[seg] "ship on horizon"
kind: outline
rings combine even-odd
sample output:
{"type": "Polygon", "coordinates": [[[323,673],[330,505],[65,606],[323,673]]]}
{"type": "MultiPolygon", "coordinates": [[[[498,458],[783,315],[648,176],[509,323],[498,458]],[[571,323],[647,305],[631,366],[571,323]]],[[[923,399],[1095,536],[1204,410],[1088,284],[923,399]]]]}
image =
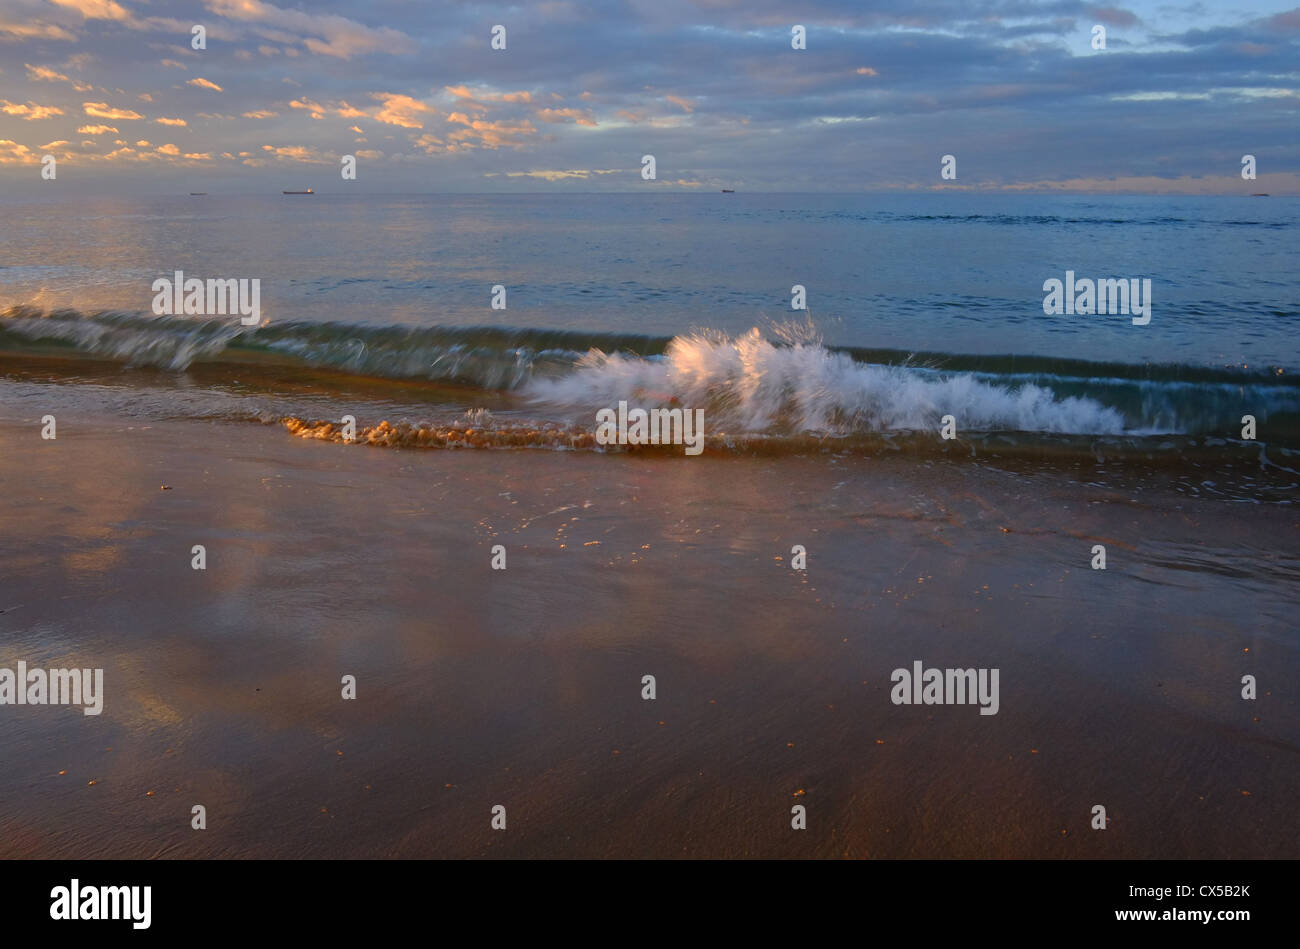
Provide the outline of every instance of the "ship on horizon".
{"type": "Polygon", "coordinates": [[[286,190],[282,191],[282,194],[289,195],[314,194],[314,191],[310,188],[303,190],[286,190]]]}

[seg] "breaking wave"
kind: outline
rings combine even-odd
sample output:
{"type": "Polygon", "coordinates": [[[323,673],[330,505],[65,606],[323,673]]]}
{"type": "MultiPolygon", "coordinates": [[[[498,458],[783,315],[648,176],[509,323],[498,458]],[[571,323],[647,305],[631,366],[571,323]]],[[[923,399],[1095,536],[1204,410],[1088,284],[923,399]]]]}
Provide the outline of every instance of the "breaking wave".
{"type": "Polygon", "coordinates": [[[595,410],[626,401],[630,406],[703,408],[711,432],[792,436],[807,434],[849,435],[915,430],[936,431],[945,415],[954,416],[958,432],[1014,432],[1085,436],[1213,435],[1232,438],[1244,414],[1254,415],[1272,443],[1300,446],[1300,381],[1277,367],[1250,370],[1170,365],[1137,365],[1027,356],[921,353],[826,346],[811,325],[795,324],[731,335],[709,329],[672,337],[495,327],[447,327],[291,322],[244,327],[235,319],[174,318],[115,312],[42,311],[16,306],[0,314],[0,352],[10,357],[39,356],[48,363],[86,359],[179,372],[204,370],[205,378],[274,379],[300,369],[323,371],[338,379],[449,384],[506,395],[514,402],[549,413],[544,418],[589,429],[595,410]]]}

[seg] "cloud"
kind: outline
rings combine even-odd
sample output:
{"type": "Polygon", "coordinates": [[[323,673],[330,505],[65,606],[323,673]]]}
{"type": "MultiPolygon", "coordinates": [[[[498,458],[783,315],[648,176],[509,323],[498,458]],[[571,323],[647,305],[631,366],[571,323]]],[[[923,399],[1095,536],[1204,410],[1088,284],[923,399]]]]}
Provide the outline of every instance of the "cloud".
{"type": "Polygon", "coordinates": [[[0,140],[0,164],[27,164],[39,162],[39,156],[30,150],[27,146],[19,144],[11,140],[0,140]]]}
{"type": "Polygon", "coordinates": [[[27,71],[27,79],[34,81],[40,80],[51,81],[71,81],[69,77],[52,69],[47,67],[33,66],[29,64],[24,64],[27,71]]]}
{"type": "MultiPolygon", "coordinates": [[[[797,18],[779,0],[658,0],[592,8],[564,0],[512,8],[510,54],[490,53],[481,5],[314,2],[292,0],[0,0],[0,77],[9,111],[0,111],[0,136],[31,128],[71,140],[79,162],[98,148],[77,150],[82,136],[131,141],[116,130],[140,120],[185,133],[179,156],[129,147],[113,161],[159,164],[228,153],[231,173],[254,176],[240,161],[274,165],[359,147],[384,152],[386,185],[423,189],[435,171],[440,188],[477,190],[487,174],[502,185],[587,188],[569,172],[625,163],[646,151],[663,151],[688,188],[742,185],[752,191],[930,187],[937,178],[921,156],[934,147],[963,156],[963,186],[991,188],[1055,175],[1100,189],[1117,174],[1140,183],[1219,167],[1250,149],[1270,171],[1300,171],[1300,131],[1294,123],[1300,43],[1300,9],[1292,2],[1226,7],[1200,2],[1171,7],[1120,0],[880,0],[813,0],[797,18]],[[790,22],[809,22],[810,53],[788,52],[790,22]],[[159,81],[173,69],[203,76],[187,85],[222,95],[222,102],[188,93],[186,80],[159,81]],[[208,25],[209,51],[189,49],[189,25],[194,19],[208,25]],[[1108,23],[1108,52],[1090,50],[1088,26],[1108,23]],[[260,149],[266,140],[305,150],[302,158],[260,149]],[[158,118],[110,104],[112,99],[147,104],[158,118]],[[543,174],[504,177],[511,168],[538,167],[543,174]],[[289,84],[295,105],[273,92],[289,84]]],[[[592,176],[588,186],[637,187],[616,176],[592,176]]],[[[1206,178],[1210,187],[1231,191],[1232,181],[1206,178]]]]}
{"type": "Polygon", "coordinates": [[[11,20],[7,19],[0,19],[0,39],[27,40],[47,39],[63,41],[75,41],[77,36],[58,25],[27,21],[20,19],[11,20]]]}
{"type": "Polygon", "coordinates": [[[263,145],[262,149],[266,152],[272,154],[278,159],[286,159],[294,161],[317,163],[331,163],[333,159],[322,154],[314,148],[303,146],[284,146],[280,147],[269,145],[263,145]]]}
{"type": "Polygon", "coordinates": [[[557,109],[551,108],[542,108],[535,113],[542,121],[555,124],[568,123],[572,122],[578,125],[595,127],[598,123],[591,116],[589,111],[572,108],[557,109]]]}
{"type": "Polygon", "coordinates": [[[444,90],[453,96],[453,97],[477,104],[502,102],[515,103],[530,103],[532,99],[532,92],[525,90],[510,92],[474,91],[466,85],[446,86],[444,90]]]}
{"type": "Polygon", "coordinates": [[[1137,16],[1129,11],[1117,8],[1093,6],[1086,9],[1087,13],[1101,23],[1117,26],[1133,26],[1140,22],[1137,16]]]}
{"type": "Polygon", "coordinates": [[[470,123],[470,127],[453,132],[447,138],[452,142],[492,149],[504,147],[519,148],[525,144],[521,139],[536,134],[536,128],[527,120],[515,122],[474,120],[470,123]]]}
{"type": "Polygon", "coordinates": [[[163,154],[175,156],[180,154],[179,148],[173,144],[165,144],[157,147],[157,151],[163,154]]]}
{"type": "Polygon", "coordinates": [[[416,117],[424,115],[433,117],[437,113],[423,102],[404,95],[379,92],[381,93],[371,93],[371,97],[384,105],[373,116],[376,120],[383,123],[405,128],[424,129],[423,123],[416,117]]]}
{"type": "Polygon", "coordinates": [[[1275,30],[1294,31],[1300,31],[1300,7],[1287,12],[1278,14],[1268,19],[1267,24],[1268,28],[1275,30]]]}
{"type": "Polygon", "coordinates": [[[0,98],[0,112],[19,117],[26,121],[40,120],[63,114],[63,110],[56,107],[41,106],[29,101],[24,104],[10,102],[0,98]]]}
{"type": "Polygon", "coordinates": [[[310,52],[343,59],[373,53],[402,54],[414,51],[415,43],[402,32],[388,27],[372,28],[339,15],[310,13],[283,9],[259,0],[205,0],[208,9],[225,19],[262,25],[302,36],[301,42],[310,52]]]}
{"type": "Polygon", "coordinates": [[[317,120],[323,119],[326,107],[318,103],[312,102],[304,97],[300,100],[294,100],[289,103],[291,109],[305,110],[309,112],[311,118],[317,120]]]}
{"type": "Polygon", "coordinates": [[[85,20],[96,19],[126,21],[132,17],[127,10],[112,0],[49,0],[55,5],[80,12],[85,20]]]}
{"type": "MultiPolygon", "coordinates": [[[[571,169],[567,170],[537,170],[514,172],[505,172],[504,177],[513,178],[524,177],[552,181],[571,179],[588,179],[593,176],[614,174],[621,173],[624,169],[571,169]]],[[[500,173],[486,173],[486,177],[495,177],[500,173]]]]}
{"type": "Polygon", "coordinates": [[[113,120],[141,120],[144,116],[132,110],[119,109],[111,107],[105,102],[86,102],[82,104],[86,115],[113,120]]]}

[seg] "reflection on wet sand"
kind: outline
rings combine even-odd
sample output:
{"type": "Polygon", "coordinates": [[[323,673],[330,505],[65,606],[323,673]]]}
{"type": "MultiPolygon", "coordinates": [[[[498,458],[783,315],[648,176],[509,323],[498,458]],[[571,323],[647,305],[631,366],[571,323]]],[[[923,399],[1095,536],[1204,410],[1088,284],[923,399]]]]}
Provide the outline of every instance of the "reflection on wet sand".
{"type": "Polygon", "coordinates": [[[106,420],[61,428],[57,442],[13,450],[31,431],[4,427],[0,616],[4,661],[105,669],[105,713],[92,718],[67,708],[1,708],[0,836],[2,856],[714,856],[1297,857],[1290,794],[1300,776],[1300,716],[1286,690],[1300,670],[1293,632],[1296,516],[1283,507],[1188,499],[1154,482],[1139,496],[1055,475],[903,458],[604,456],[584,453],[383,451],[294,438],[278,427],[172,421],[134,429],[106,420]],[[964,708],[892,705],[890,671],[919,659],[938,667],[999,667],[1002,707],[987,718],[964,708]],[[1242,702],[1237,683],[1245,671],[1260,676],[1259,700],[1242,702]],[[1111,544],[1107,571],[1089,569],[1092,543],[1111,544]],[[1090,808],[1105,803],[1113,831],[1091,832],[1090,808]],[[509,831],[490,830],[490,807],[508,806],[509,831]],[[790,831],[792,804],[807,806],[809,831],[790,831]],[[491,570],[492,545],[507,547],[508,570],[491,570]],[[206,807],[207,830],[190,830],[192,805],[206,807]],[[807,548],[807,571],[790,569],[793,545],[807,548]],[[357,699],[341,699],[342,676],[356,676],[357,699]],[[191,569],[193,545],[206,547],[206,571],[191,569]],[[640,698],[645,674],[656,676],[656,700],[640,698]]]}

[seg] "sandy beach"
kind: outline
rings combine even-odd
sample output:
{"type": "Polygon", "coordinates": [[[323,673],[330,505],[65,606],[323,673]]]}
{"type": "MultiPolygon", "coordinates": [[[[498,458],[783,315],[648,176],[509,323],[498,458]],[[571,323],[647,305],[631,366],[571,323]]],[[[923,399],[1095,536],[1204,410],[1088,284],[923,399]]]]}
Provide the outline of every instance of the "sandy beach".
{"type": "Polygon", "coordinates": [[[1300,517],[1292,506],[1190,497],[1153,478],[1122,491],[1054,471],[1009,473],[990,463],[879,457],[694,458],[539,451],[397,450],[297,439],[279,425],[195,421],[151,422],[82,414],[43,442],[35,419],[1,428],[0,664],[104,668],[104,713],[56,707],[6,707],[0,789],[0,857],[779,857],[1294,858],[1300,855],[1293,797],[1300,770],[1294,599],[1300,517]],[[1000,669],[1000,708],[893,705],[890,672],[918,660],[932,666],[1000,669]],[[1107,570],[1089,569],[1093,544],[1107,545],[1107,570]],[[1258,676],[1258,699],[1241,699],[1242,675],[1258,676]],[[808,831],[790,830],[793,805],[806,806],[808,831]],[[1105,833],[1088,826],[1097,803],[1111,818],[1105,833]],[[207,830],[190,829],[192,805],[206,807],[207,830]],[[507,831],[491,830],[491,808],[506,807],[507,831]],[[807,548],[807,570],[790,568],[794,544],[807,548]],[[356,676],[357,699],[341,699],[342,676],[356,676]],[[507,570],[490,568],[495,544],[507,548],[507,570]],[[193,545],[206,547],[206,571],[191,568],[193,545]],[[657,698],[642,700],[642,676],[655,675],[657,698]]]}

